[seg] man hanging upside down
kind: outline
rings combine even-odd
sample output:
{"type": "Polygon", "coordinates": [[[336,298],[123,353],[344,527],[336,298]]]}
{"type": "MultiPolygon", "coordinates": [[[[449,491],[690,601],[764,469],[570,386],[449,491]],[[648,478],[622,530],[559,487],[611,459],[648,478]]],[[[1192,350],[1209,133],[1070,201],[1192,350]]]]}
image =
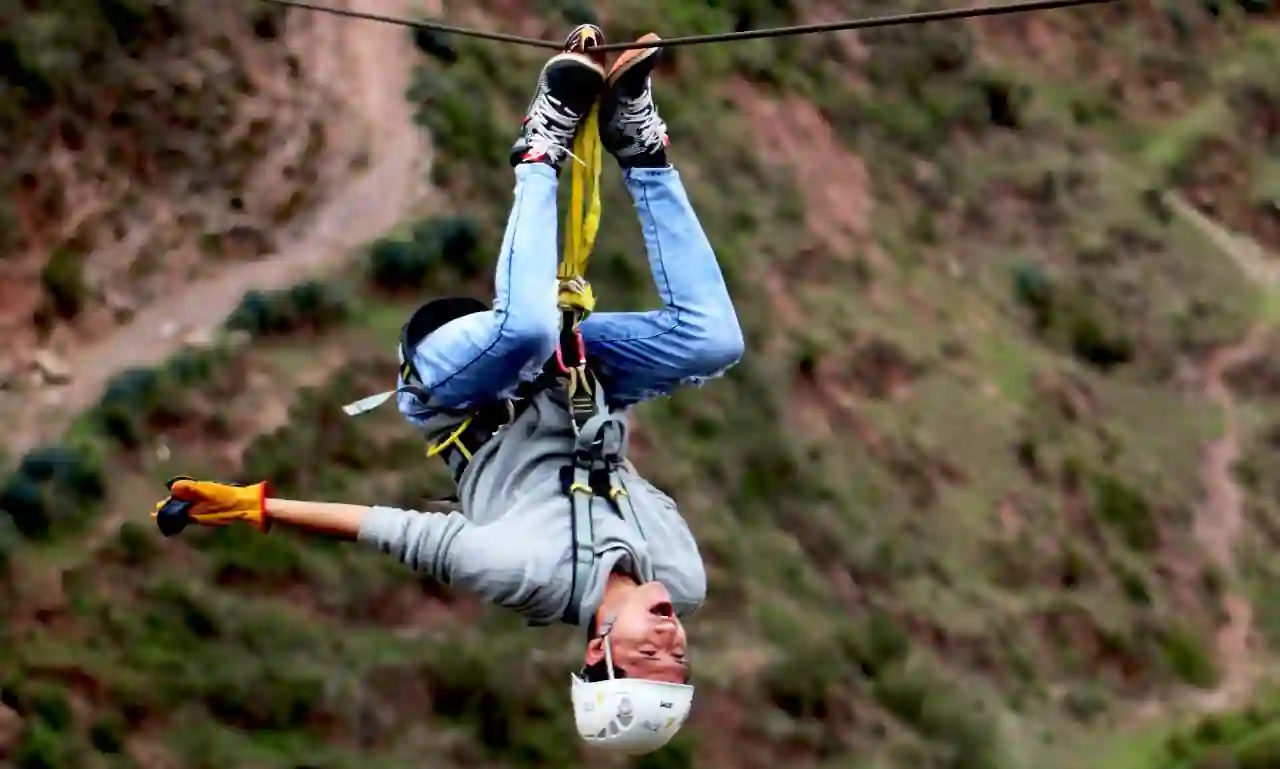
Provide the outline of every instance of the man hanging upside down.
{"type": "Polygon", "coordinates": [[[545,64],[511,158],[515,176],[515,197],[498,260],[493,308],[466,297],[433,300],[418,310],[403,329],[398,407],[407,420],[424,431],[454,472],[461,512],[439,513],[271,498],[266,482],[244,487],[180,478],[170,483],[169,507],[180,500],[189,520],[211,527],[244,520],[264,531],[276,523],[367,542],[443,583],[518,612],[536,626],[561,622],[588,628],[584,668],[570,677],[578,731],[593,745],[631,754],[653,751],[673,737],[689,713],[692,697],[683,620],[705,600],[706,576],[696,542],[672,500],[635,473],[625,458],[626,410],[634,404],[719,375],[741,358],[744,341],[723,276],[675,169],[668,163],[666,127],[654,106],[650,77],[661,49],[626,50],[608,72],[573,42],[600,32],[587,24],[571,33],[568,48],[545,64]],[[564,333],[557,303],[557,177],[580,125],[599,99],[601,145],[618,160],[639,216],[651,269],[665,308],[649,312],[595,313],[564,333]],[[563,387],[584,349],[593,379],[575,388],[563,387]]]}

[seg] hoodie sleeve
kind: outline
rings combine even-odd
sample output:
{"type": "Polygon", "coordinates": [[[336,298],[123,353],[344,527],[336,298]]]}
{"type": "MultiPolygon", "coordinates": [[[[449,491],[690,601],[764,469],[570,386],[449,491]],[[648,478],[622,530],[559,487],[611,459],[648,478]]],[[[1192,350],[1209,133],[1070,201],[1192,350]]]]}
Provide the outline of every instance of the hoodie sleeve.
{"type": "Polygon", "coordinates": [[[557,582],[557,559],[544,557],[536,548],[522,547],[528,540],[506,530],[502,520],[483,526],[477,526],[459,512],[443,513],[421,512],[384,507],[372,507],[362,524],[358,539],[396,558],[411,568],[455,589],[473,594],[490,602],[516,611],[536,621],[553,621],[562,609],[557,582]]]}

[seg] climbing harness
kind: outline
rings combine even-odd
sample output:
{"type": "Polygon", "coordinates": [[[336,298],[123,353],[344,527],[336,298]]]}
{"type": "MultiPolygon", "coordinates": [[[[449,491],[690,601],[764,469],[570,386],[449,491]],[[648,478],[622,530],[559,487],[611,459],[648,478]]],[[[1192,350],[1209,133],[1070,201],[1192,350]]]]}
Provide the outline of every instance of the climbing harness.
{"type": "MultiPolygon", "coordinates": [[[[564,397],[575,437],[571,460],[560,470],[561,491],[571,499],[571,543],[574,556],[570,601],[561,619],[568,624],[579,625],[581,605],[595,561],[593,513],[596,499],[604,499],[618,516],[643,533],[619,472],[626,458],[628,422],[625,413],[611,413],[603,386],[590,366],[580,325],[595,309],[596,299],[585,274],[598,231],[601,212],[600,181],[603,153],[599,135],[598,104],[593,107],[574,140],[570,199],[563,256],[557,268],[560,333],[556,350],[539,377],[518,387],[513,397],[472,410],[444,412],[460,421],[443,437],[428,445],[427,456],[440,458],[448,465],[456,487],[474,456],[504,428],[515,422],[538,393],[558,387],[564,397]]],[[[414,348],[427,334],[450,320],[486,308],[479,300],[454,297],[432,301],[420,308],[403,327],[399,347],[401,388],[369,397],[343,407],[351,416],[371,410],[400,392],[409,392],[426,404],[431,395],[413,363],[414,348]]],[[[570,48],[588,52],[603,42],[591,31],[569,42],[570,48]]]]}

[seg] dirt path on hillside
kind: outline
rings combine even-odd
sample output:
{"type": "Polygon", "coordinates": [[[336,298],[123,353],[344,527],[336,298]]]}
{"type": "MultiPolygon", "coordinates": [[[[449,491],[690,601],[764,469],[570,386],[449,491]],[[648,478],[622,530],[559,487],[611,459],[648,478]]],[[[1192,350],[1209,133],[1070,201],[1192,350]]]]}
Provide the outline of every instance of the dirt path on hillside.
{"type": "MultiPolygon", "coordinates": [[[[1196,515],[1194,533],[1211,563],[1222,573],[1228,592],[1222,597],[1226,620],[1216,636],[1217,659],[1223,676],[1217,688],[1193,696],[1193,705],[1202,712],[1217,712],[1235,707],[1251,697],[1260,677],[1257,658],[1252,647],[1254,629],[1252,601],[1238,592],[1235,550],[1245,522],[1245,494],[1233,470],[1242,450],[1237,404],[1226,378],[1232,370],[1258,357],[1269,328],[1266,322],[1257,322],[1239,342],[1219,349],[1207,361],[1203,374],[1203,394],[1220,408],[1224,422],[1222,435],[1206,447],[1201,469],[1206,496],[1196,515]]],[[[1266,290],[1274,290],[1280,276],[1277,260],[1249,237],[1230,231],[1170,190],[1161,197],[1174,214],[1193,227],[1236,264],[1245,276],[1266,290]]]]}
{"type": "MultiPolygon", "coordinates": [[[[278,253],[257,262],[232,264],[143,309],[128,323],[101,340],[69,352],[65,361],[74,378],[65,386],[21,394],[17,417],[8,424],[7,449],[13,457],[61,434],[75,417],[94,403],[111,377],[129,367],[159,363],[178,350],[189,332],[217,327],[249,289],[282,289],[341,265],[354,249],[382,235],[412,213],[426,197],[430,147],[427,135],[412,123],[412,107],[405,99],[416,51],[408,34],[398,27],[304,11],[292,11],[286,32],[286,42],[297,52],[305,70],[334,88],[350,106],[350,118],[332,121],[329,127],[334,153],[323,173],[334,181],[325,189],[328,195],[304,221],[284,231],[278,253]],[[371,161],[360,170],[350,169],[351,148],[367,149],[371,161]]],[[[331,5],[364,12],[412,15],[428,5],[410,0],[329,0],[331,5]]]]}
{"type": "MultiPolygon", "coordinates": [[[[1215,638],[1216,659],[1221,671],[1221,681],[1213,690],[1198,691],[1173,706],[1174,711],[1186,707],[1201,713],[1223,712],[1248,702],[1265,673],[1253,646],[1254,628],[1253,603],[1238,591],[1235,581],[1237,573],[1235,550],[1244,529],[1246,496],[1235,475],[1235,464],[1240,459],[1242,439],[1236,400],[1226,379],[1233,369],[1248,363],[1263,352],[1262,347],[1271,326],[1260,321],[1250,328],[1242,340],[1214,351],[1202,371],[1204,395],[1220,409],[1223,419],[1223,434],[1205,447],[1200,470],[1205,497],[1196,512],[1194,535],[1208,560],[1223,574],[1226,591],[1222,601],[1226,617],[1215,638]]],[[[1175,215],[1200,232],[1214,247],[1235,263],[1245,276],[1268,291],[1280,284],[1280,262],[1250,238],[1230,231],[1170,190],[1160,197],[1175,215]]],[[[1139,705],[1135,710],[1138,723],[1168,714],[1170,703],[1162,697],[1139,705]]],[[[1126,170],[1108,161],[1107,165],[1134,179],[1126,170]]]]}
{"type": "Polygon", "coordinates": [[[1222,412],[1224,423],[1222,435],[1207,446],[1201,469],[1206,496],[1196,516],[1194,533],[1210,561],[1223,575],[1228,591],[1222,600],[1227,620],[1217,634],[1216,645],[1223,678],[1217,688],[1198,697],[1197,706],[1202,710],[1217,711],[1231,707],[1251,695],[1255,679],[1252,662],[1253,610],[1251,602],[1234,589],[1236,573],[1235,548],[1243,528],[1245,496],[1235,476],[1234,467],[1241,453],[1241,438],[1236,402],[1225,377],[1234,369],[1259,355],[1266,328],[1260,324],[1251,328],[1242,341],[1214,352],[1205,366],[1204,393],[1222,412]]]}

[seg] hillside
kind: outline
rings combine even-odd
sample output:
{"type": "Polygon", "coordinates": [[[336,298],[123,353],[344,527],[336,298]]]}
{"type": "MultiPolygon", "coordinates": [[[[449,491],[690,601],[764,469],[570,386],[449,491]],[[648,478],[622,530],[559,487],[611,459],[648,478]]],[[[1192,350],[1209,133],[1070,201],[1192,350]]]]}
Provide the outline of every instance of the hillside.
{"type": "MultiPolygon", "coordinates": [[[[690,625],[699,694],[694,718],[671,748],[633,763],[640,767],[844,767],[932,769],[1274,767],[1280,755],[1280,698],[1269,679],[1280,644],[1280,484],[1280,343],[1273,257],[1280,249],[1280,29],[1267,0],[1131,1],[1079,10],[670,51],[656,83],[675,158],[728,276],[748,337],[748,357],[724,379],[638,409],[635,463],[680,502],[708,561],[711,599],[690,625]]],[[[424,296],[486,290],[513,183],[504,159],[544,52],[420,34],[413,55],[404,31],[242,3],[178,6],[147,0],[97,0],[106,27],[49,41],[119,74],[46,89],[27,81],[0,89],[6,164],[43,181],[65,166],[96,192],[94,225],[64,200],[33,216],[35,192],[13,182],[0,282],[26,304],[0,299],[15,354],[53,347],[70,360],[70,384],[22,384],[0,394],[13,470],[0,494],[13,526],[3,529],[0,754],[17,768],[594,767],[572,739],[564,689],[580,640],[564,629],[534,631],[355,547],[229,529],[162,541],[146,517],[162,480],[179,473],[274,482],[283,495],[416,506],[442,491],[445,478],[393,413],[346,419],[339,405],[384,386],[394,366],[394,333],[424,296]],[[326,139],[307,189],[344,203],[300,202],[280,221],[265,202],[243,220],[273,246],[251,256],[182,250],[235,222],[222,189],[255,189],[232,169],[259,169],[315,132],[346,136],[392,100],[433,146],[428,201],[404,200],[326,139]],[[151,73],[207,66],[206,87],[190,90],[188,155],[165,155],[147,177],[113,147],[158,153],[162,144],[116,137],[108,94],[167,127],[169,100],[142,101],[151,73]],[[139,257],[73,239],[81,229],[122,241],[162,232],[165,300],[139,257]],[[166,300],[208,331],[232,308],[222,333],[143,344],[167,316],[166,300]],[[378,77],[361,80],[319,40],[342,33],[347,51],[384,52],[378,77]],[[260,145],[240,146],[214,116],[259,114],[271,129],[260,145]],[[140,297],[135,317],[100,320],[109,284],[140,297]],[[81,143],[51,152],[54,118],[61,110],[81,117],[81,143]],[[68,252],[86,299],[59,305],[68,252]],[[328,228],[331,257],[307,262],[306,233],[328,228]],[[400,64],[409,110],[380,86],[400,64]],[[118,20],[124,11],[143,35],[127,45],[118,20]],[[163,219],[159,205],[207,217],[163,219]]],[[[840,18],[839,4],[804,0],[609,0],[595,8],[611,40],[655,30],[665,36],[840,18]]],[[[654,302],[630,203],[611,167],[592,280],[607,309],[654,302]]],[[[435,8],[450,22],[554,38],[588,10],[578,2],[480,0],[435,8]]],[[[34,34],[69,24],[69,1],[11,13],[0,53],[32,62],[34,34]]],[[[424,172],[427,147],[362,137],[368,166],[424,172]]],[[[77,185],[49,183],[40,194],[71,197],[77,185]]],[[[350,4],[388,13],[389,1],[350,4]]],[[[939,6],[902,0],[893,11],[939,6]]]]}
{"type": "MultiPolygon", "coordinates": [[[[91,406],[112,373],[129,366],[156,363],[175,351],[187,336],[204,337],[249,289],[287,288],[302,276],[342,264],[350,251],[423,209],[429,142],[410,122],[412,110],[404,100],[413,46],[397,29],[357,27],[333,16],[310,14],[285,21],[279,9],[249,0],[201,6],[134,0],[105,0],[80,15],[84,3],[62,0],[18,16],[0,50],[21,76],[4,94],[5,189],[13,191],[0,202],[5,257],[0,263],[0,332],[8,341],[0,357],[0,387],[20,394],[0,401],[0,416],[11,426],[10,445],[17,454],[65,430],[70,416],[91,406]],[[69,386],[31,396],[30,389],[71,378],[69,386]],[[77,69],[101,63],[92,79],[79,78],[77,69]]],[[[360,0],[358,8],[385,9],[383,0],[360,0]]]]}

